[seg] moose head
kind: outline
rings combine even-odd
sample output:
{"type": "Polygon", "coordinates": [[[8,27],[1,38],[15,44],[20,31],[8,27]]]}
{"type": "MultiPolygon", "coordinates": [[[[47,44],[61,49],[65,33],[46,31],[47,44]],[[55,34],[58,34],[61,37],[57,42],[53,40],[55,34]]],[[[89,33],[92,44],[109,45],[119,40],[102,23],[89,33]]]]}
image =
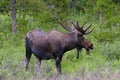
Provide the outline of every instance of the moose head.
{"type": "Polygon", "coordinates": [[[80,26],[78,22],[77,20],[75,25],[71,20],[71,22],[74,26],[73,30],[70,26],[67,25],[66,21],[63,22],[65,23],[60,23],[62,27],[63,25],[63,29],[64,28],[70,32],[75,34],[73,35],[76,36],[76,40],[78,48],[77,46],[77,50],[79,50],[83,48],[85,48],[87,52],[88,51],[92,49],[93,49],[93,44],[84,37],[84,35],[86,35],[92,32],[93,30],[93,29],[88,32],[86,31],[93,25],[90,25],[86,28],[84,30],[84,26],[86,23],[85,21],[81,27],[80,26]]]}

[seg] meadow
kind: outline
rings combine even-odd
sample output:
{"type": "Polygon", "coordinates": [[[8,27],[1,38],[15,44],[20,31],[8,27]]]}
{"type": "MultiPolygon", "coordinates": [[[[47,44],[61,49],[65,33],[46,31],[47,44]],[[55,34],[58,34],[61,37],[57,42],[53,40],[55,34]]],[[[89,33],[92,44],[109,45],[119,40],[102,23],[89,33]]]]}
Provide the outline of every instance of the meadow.
{"type": "MultiPolygon", "coordinates": [[[[36,58],[33,54],[27,71],[26,72],[24,67],[25,53],[25,37],[28,31],[34,29],[39,29],[48,32],[54,29],[67,33],[69,32],[65,30],[60,26],[60,21],[64,21],[65,20],[69,23],[70,19],[74,22],[78,21],[81,26],[85,21],[87,21],[86,28],[89,24],[93,24],[92,25],[93,32],[88,35],[85,35],[86,38],[94,44],[94,49],[90,51],[90,52],[89,56],[84,49],[81,50],[79,59],[76,59],[76,49],[74,49],[65,53],[62,60],[61,66],[63,73],[62,75],[57,77],[56,80],[119,80],[120,78],[120,24],[120,10],[119,1],[117,5],[114,1],[114,0],[101,0],[101,4],[100,2],[99,4],[100,0],[96,0],[95,4],[96,6],[95,7],[88,4],[92,4],[95,3],[91,0],[87,2],[84,1],[86,0],[81,0],[83,5],[80,5],[85,9],[85,13],[80,11],[79,13],[77,9],[70,10],[68,6],[70,5],[68,3],[72,0],[66,0],[66,3],[64,7],[62,1],[57,2],[53,0],[49,1],[45,0],[29,0],[27,3],[27,0],[26,1],[26,5],[21,6],[19,0],[18,3],[18,9],[16,17],[17,19],[17,32],[14,34],[12,34],[11,13],[8,11],[7,13],[7,8],[0,8],[0,10],[4,9],[0,13],[0,80],[50,80],[56,73],[55,61],[51,59],[52,60],[43,60],[41,66],[41,72],[39,73],[36,72],[35,67],[36,62],[36,58]],[[102,20],[102,24],[101,24],[98,12],[101,10],[101,12],[103,12],[102,20]],[[23,6],[24,8],[23,13],[21,9],[23,6]],[[110,6],[109,2],[114,2],[110,6]],[[86,6],[83,6],[85,2],[86,6]],[[59,4],[61,5],[57,6],[55,6],[59,4]],[[108,3],[104,2],[108,1],[108,3]]],[[[0,7],[4,7],[2,4],[10,5],[7,3],[1,3],[0,1],[0,7]]],[[[77,6],[81,3],[77,4],[75,5],[77,6]]],[[[1,1],[6,2],[6,0],[1,1]]]]}
{"type": "MultiPolygon", "coordinates": [[[[118,35],[120,34],[119,29],[120,31],[120,27],[116,25],[116,26],[114,29],[108,28],[102,30],[102,33],[96,22],[90,21],[86,24],[92,23],[93,25],[92,27],[94,30],[91,34],[84,36],[88,38],[94,45],[94,50],[91,51],[89,56],[83,48],[82,51],[80,53],[80,58],[78,59],[76,59],[76,51],[75,49],[65,53],[64,57],[63,55],[62,65],[63,75],[62,73],[61,77],[57,78],[57,80],[118,80],[120,77],[119,78],[120,72],[120,62],[119,57],[120,59],[119,46],[120,43],[119,38],[120,38],[118,35]]],[[[36,73],[35,69],[36,59],[34,55],[33,55],[29,65],[29,67],[27,71],[26,72],[24,67],[25,51],[25,44],[24,40],[26,33],[30,30],[34,28],[33,26],[39,25],[39,26],[36,27],[37,30],[39,28],[47,32],[53,29],[56,29],[67,33],[58,23],[54,24],[56,26],[52,28],[53,24],[47,23],[49,24],[43,24],[41,27],[39,24],[38,22],[30,22],[32,23],[27,22],[26,26],[21,25],[19,29],[18,27],[18,31],[14,36],[11,32],[10,34],[10,26],[9,28],[11,21],[10,16],[6,15],[1,15],[0,18],[1,30],[0,35],[0,80],[34,80],[32,79],[39,80],[45,80],[49,79],[56,73],[55,62],[54,60],[43,60],[42,63],[41,68],[42,66],[41,73],[36,73]],[[42,27],[43,26],[49,26],[48,28],[42,27]]],[[[76,18],[78,17],[77,15],[73,17],[69,17],[73,20],[77,20],[76,19],[80,22],[81,25],[83,23],[82,19],[86,19],[87,20],[86,16],[80,16],[83,18],[76,18]]],[[[26,16],[26,21],[32,21],[32,17],[26,16]]],[[[20,20],[18,21],[22,21],[22,16],[18,16],[20,20]]]]}

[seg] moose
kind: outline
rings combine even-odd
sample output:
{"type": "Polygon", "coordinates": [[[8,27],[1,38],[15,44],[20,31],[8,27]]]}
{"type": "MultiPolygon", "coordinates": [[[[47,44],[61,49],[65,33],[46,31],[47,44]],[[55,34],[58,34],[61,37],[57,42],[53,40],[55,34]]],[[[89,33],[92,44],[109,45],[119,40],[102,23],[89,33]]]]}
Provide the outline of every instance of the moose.
{"type": "Polygon", "coordinates": [[[66,32],[62,32],[57,30],[53,30],[49,32],[47,32],[47,33],[41,30],[32,30],[28,32],[25,39],[26,47],[25,65],[25,67],[26,71],[27,70],[29,62],[30,62],[31,55],[34,54],[36,56],[37,60],[36,67],[36,71],[40,71],[41,60],[55,59],[57,71],[58,76],[60,74],[62,74],[61,68],[61,64],[62,58],[65,52],[66,52],[73,49],[78,48],[78,50],[82,49],[83,48],[87,51],[92,50],[93,48],[93,44],[84,37],[84,35],[86,35],[92,32],[93,30],[94,29],[87,31],[91,26],[91,25],[86,28],[83,28],[86,23],[85,21],[84,23],[80,28],[78,21],[75,22],[77,23],[73,23],[72,21],[72,26],[73,24],[74,28],[71,28],[66,22],[65,20],[62,24],[61,22],[60,24],[64,29],[68,31],[66,34],[66,32]]]}

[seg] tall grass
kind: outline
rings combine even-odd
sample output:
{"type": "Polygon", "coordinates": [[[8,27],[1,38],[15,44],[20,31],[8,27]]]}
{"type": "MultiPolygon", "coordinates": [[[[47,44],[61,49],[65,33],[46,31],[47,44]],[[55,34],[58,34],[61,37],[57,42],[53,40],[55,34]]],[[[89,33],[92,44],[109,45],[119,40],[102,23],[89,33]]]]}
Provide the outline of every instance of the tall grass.
{"type": "MultiPolygon", "coordinates": [[[[118,77],[114,77],[116,80],[120,77],[116,75],[119,75],[119,63],[117,66],[118,60],[115,64],[115,61],[113,66],[113,62],[110,63],[106,61],[106,59],[102,54],[101,52],[97,52],[100,50],[96,49],[95,50],[91,52],[91,55],[87,55],[85,51],[86,50],[82,50],[81,52],[80,59],[76,59],[75,50],[70,51],[64,54],[66,55],[63,56],[62,67],[63,75],[60,77],[56,79],[59,80],[79,80],[85,80],[90,79],[88,80],[103,79],[108,79],[113,80],[110,78],[105,76],[109,76],[113,75],[118,77]],[[106,69],[109,69],[109,72],[106,71],[106,69]]],[[[34,80],[32,79],[41,80],[46,80],[51,78],[56,72],[55,62],[54,60],[42,61],[41,69],[41,73],[40,74],[36,72],[35,67],[36,59],[33,55],[30,62],[29,67],[27,71],[25,71],[24,66],[25,53],[25,49],[24,44],[21,44],[21,46],[14,47],[14,46],[3,48],[0,49],[0,75],[3,80],[22,80],[20,79],[27,80],[34,80]]]]}
{"type": "MultiPolygon", "coordinates": [[[[74,22],[77,18],[80,23],[80,26],[84,21],[82,20],[87,20],[88,22],[86,26],[90,23],[94,23],[93,24],[92,28],[94,28],[94,30],[91,34],[84,36],[94,44],[94,50],[90,52],[90,55],[86,54],[86,51],[83,49],[80,54],[80,58],[76,60],[76,50],[72,50],[68,52],[67,51],[63,57],[62,63],[62,67],[63,75],[57,78],[57,80],[118,80],[119,78],[120,73],[119,66],[120,68],[119,51],[119,34],[120,34],[118,25],[115,25],[115,27],[109,27],[106,25],[102,25],[102,27],[100,26],[94,18],[89,18],[92,16],[84,15],[75,15],[72,17],[70,17],[74,22]],[[78,18],[78,16],[80,17],[82,18],[78,18]]],[[[41,23],[37,21],[30,16],[26,15],[25,17],[18,15],[17,14],[18,20],[18,32],[14,35],[11,34],[11,21],[10,16],[6,15],[1,15],[0,18],[0,44],[0,80],[34,80],[32,79],[39,80],[47,80],[51,78],[56,72],[55,62],[54,60],[42,61],[41,69],[41,73],[36,73],[35,68],[36,59],[35,56],[32,56],[29,66],[28,70],[26,72],[24,68],[25,50],[24,38],[27,32],[32,29],[41,29],[47,32],[51,30],[51,29],[55,29],[63,31],[65,30],[61,28],[59,24],[52,22],[45,23],[41,23]]]]}

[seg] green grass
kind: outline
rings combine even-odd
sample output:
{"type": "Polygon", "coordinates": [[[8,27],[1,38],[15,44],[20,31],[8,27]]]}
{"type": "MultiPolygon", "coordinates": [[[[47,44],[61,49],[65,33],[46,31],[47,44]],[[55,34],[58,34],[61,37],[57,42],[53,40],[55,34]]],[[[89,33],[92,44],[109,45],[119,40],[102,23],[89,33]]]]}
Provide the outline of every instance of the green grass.
{"type": "MultiPolygon", "coordinates": [[[[76,60],[76,50],[72,50],[64,54],[63,59],[61,64],[62,66],[63,75],[56,80],[76,80],[80,79],[81,80],[85,80],[84,78],[88,79],[89,80],[104,80],[102,79],[109,80],[118,80],[119,78],[120,70],[120,59],[118,55],[120,55],[119,50],[119,39],[120,29],[118,26],[110,27],[106,25],[104,25],[100,26],[95,19],[88,15],[73,15],[75,16],[70,17],[74,22],[77,18],[81,25],[84,21],[82,20],[84,20],[88,21],[87,26],[89,23],[93,23],[92,29],[93,27],[94,29],[94,30],[91,34],[87,35],[86,34],[87,39],[91,41],[94,45],[94,49],[90,52],[92,54],[88,55],[87,55],[85,50],[83,49],[80,54],[80,58],[76,60]],[[112,76],[110,75],[114,76],[112,78],[107,76],[112,76]],[[82,17],[78,19],[78,16],[82,17]],[[117,60],[116,58],[117,55],[117,60]]],[[[41,24],[39,21],[34,21],[34,19],[27,15],[24,19],[23,17],[18,15],[18,31],[15,35],[11,34],[11,32],[10,17],[6,15],[1,15],[0,18],[0,44],[0,80],[45,80],[51,78],[56,72],[55,61],[53,60],[48,60],[42,61],[41,69],[41,73],[36,73],[35,68],[36,60],[35,56],[32,55],[28,70],[26,72],[24,67],[25,51],[25,46],[24,39],[27,32],[32,29],[37,29],[39,28],[47,32],[51,30],[52,29],[56,29],[61,31],[65,31],[58,23],[50,22],[41,24]]]]}
{"type": "MultiPolygon", "coordinates": [[[[53,60],[48,60],[42,61],[41,70],[41,74],[37,74],[35,70],[36,59],[33,55],[32,57],[29,66],[28,70],[25,73],[24,64],[23,66],[25,55],[25,48],[24,44],[19,45],[21,46],[16,46],[16,47],[12,45],[4,48],[4,47],[0,49],[0,72],[1,76],[5,78],[5,80],[21,80],[19,79],[27,80],[31,80],[35,79],[40,78],[44,80],[44,79],[49,78],[56,73],[55,61],[53,60]]],[[[120,61],[116,60],[115,62],[107,62],[106,58],[105,57],[101,52],[100,48],[97,48],[92,51],[91,50],[91,55],[87,55],[85,51],[86,50],[82,50],[79,59],[76,59],[75,50],[70,51],[64,54],[66,55],[63,56],[62,65],[62,70],[64,75],[61,76],[67,77],[65,76],[70,75],[72,76],[70,77],[69,78],[81,77],[79,75],[74,77],[73,76],[75,74],[77,74],[77,71],[80,75],[84,74],[80,71],[84,69],[88,74],[89,75],[95,74],[94,71],[96,70],[100,70],[101,74],[103,74],[106,67],[107,66],[108,68],[108,66],[113,70],[119,70],[119,66],[120,64],[116,64],[120,62],[120,61]]],[[[119,74],[119,71],[118,72],[119,74]]],[[[111,76],[111,73],[110,74],[111,76]]]]}

